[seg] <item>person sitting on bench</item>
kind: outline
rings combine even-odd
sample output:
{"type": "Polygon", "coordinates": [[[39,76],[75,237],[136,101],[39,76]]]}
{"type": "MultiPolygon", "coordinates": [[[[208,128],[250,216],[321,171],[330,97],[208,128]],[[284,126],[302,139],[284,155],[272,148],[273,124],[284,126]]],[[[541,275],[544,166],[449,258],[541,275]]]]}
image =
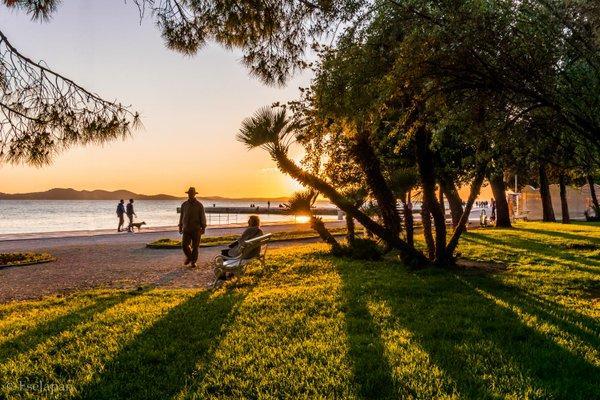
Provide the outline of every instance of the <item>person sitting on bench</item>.
{"type": "MultiPolygon", "coordinates": [[[[242,234],[239,239],[229,244],[228,249],[222,250],[222,255],[228,257],[237,257],[241,254],[242,246],[246,241],[263,235],[263,233],[260,227],[260,220],[258,216],[254,215],[249,217],[248,226],[242,234]]],[[[249,258],[257,257],[260,253],[260,246],[255,249],[256,254],[249,254],[248,257],[249,258]]]]}

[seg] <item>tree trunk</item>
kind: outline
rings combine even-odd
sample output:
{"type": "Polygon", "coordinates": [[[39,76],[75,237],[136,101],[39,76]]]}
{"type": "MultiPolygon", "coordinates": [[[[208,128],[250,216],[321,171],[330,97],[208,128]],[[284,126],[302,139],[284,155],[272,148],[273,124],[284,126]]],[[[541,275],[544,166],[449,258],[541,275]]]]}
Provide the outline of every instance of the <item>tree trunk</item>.
{"type": "Polygon", "coordinates": [[[341,247],[335,238],[331,233],[326,227],[321,218],[313,215],[311,217],[311,228],[317,232],[323,241],[330,245],[333,252],[340,251],[341,247]]]}
{"type": "Polygon", "coordinates": [[[446,178],[440,181],[445,195],[448,201],[452,220],[452,224],[455,229],[458,224],[463,212],[462,200],[459,195],[457,189],[453,182],[449,182],[446,178]]]}
{"type": "Polygon", "coordinates": [[[561,203],[562,221],[563,224],[570,224],[570,219],[569,210],[567,198],[566,180],[565,176],[562,171],[559,176],[560,196],[561,203]]]}
{"type": "Polygon", "coordinates": [[[411,246],[414,246],[414,220],[412,212],[412,208],[411,195],[410,190],[409,190],[403,203],[403,211],[405,224],[406,238],[407,243],[411,246]]]}
{"type": "Polygon", "coordinates": [[[328,198],[329,200],[343,211],[353,216],[366,230],[371,232],[384,241],[387,246],[399,250],[402,261],[409,266],[423,266],[429,263],[427,258],[419,251],[412,246],[410,246],[398,236],[393,234],[387,229],[373,220],[356,206],[348,201],[331,185],[322,179],[305,171],[293,161],[289,159],[285,150],[281,149],[275,149],[271,154],[276,161],[280,170],[286,173],[301,183],[318,191],[328,198]]]}
{"type": "Polygon", "coordinates": [[[596,217],[600,217],[600,205],[597,197],[596,194],[593,177],[590,175],[587,176],[587,180],[590,190],[590,195],[595,209],[596,217]]]}
{"type": "Polygon", "coordinates": [[[415,135],[416,156],[421,183],[423,191],[423,201],[424,205],[432,215],[435,228],[435,264],[442,265],[447,261],[446,252],[446,233],[445,214],[436,197],[436,189],[435,168],[433,162],[434,157],[429,148],[430,137],[423,127],[419,127],[415,135]]]}
{"type": "Polygon", "coordinates": [[[424,201],[421,208],[421,214],[423,229],[424,238],[427,246],[429,259],[433,261],[435,258],[436,253],[435,250],[435,244],[432,232],[432,228],[431,215],[424,201]]]}
{"type": "Polygon", "coordinates": [[[461,217],[460,221],[451,238],[446,249],[447,254],[452,257],[457,246],[461,235],[465,231],[468,220],[473,204],[479,193],[485,177],[487,167],[482,165],[477,172],[474,180],[471,185],[470,194],[461,217]]]}
{"type": "Polygon", "coordinates": [[[377,202],[385,227],[394,235],[399,236],[401,229],[401,223],[396,196],[390,188],[382,172],[380,163],[371,143],[368,131],[362,130],[357,135],[356,142],[352,147],[352,152],[365,175],[369,188],[377,202]]]}
{"type": "Polygon", "coordinates": [[[540,193],[542,205],[543,213],[543,222],[554,222],[556,221],[552,203],[549,185],[549,181],[547,175],[546,168],[545,164],[541,163],[539,165],[539,175],[540,193]]]}
{"type": "Polygon", "coordinates": [[[491,174],[489,179],[495,201],[496,207],[496,227],[508,228],[512,227],[511,220],[508,203],[506,196],[505,184],[502,175],[495,174],[491,174]]]}
{"type": "Polygon", "coordinates": [[[351,244],[355,239],[355,226],[354,219],[350,214],[346,213],[345,218],[347,230],[347,234],[346,236],[348,244],[351,244]]]}

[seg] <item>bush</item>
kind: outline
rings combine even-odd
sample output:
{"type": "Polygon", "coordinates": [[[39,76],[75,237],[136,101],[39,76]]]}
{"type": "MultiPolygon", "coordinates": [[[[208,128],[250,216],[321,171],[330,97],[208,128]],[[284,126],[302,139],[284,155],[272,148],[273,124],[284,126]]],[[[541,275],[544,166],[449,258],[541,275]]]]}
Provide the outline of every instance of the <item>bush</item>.
{"type": "Polygon", "coordinates": [[[6,267],[23,265],[29,265],[48,262],[55,260],[53,256],[47,253],[29,253],[0,253],[0,267],[6,267]]]}
{"type": "Polygon", "coordinates": [[[360,260],[364,260],[377,261],[382,259],[383,251],[379,245],[374,240],[357,238],[350,243],[342,246],[339,250],[333,252],[334,255],[360,260]]]}

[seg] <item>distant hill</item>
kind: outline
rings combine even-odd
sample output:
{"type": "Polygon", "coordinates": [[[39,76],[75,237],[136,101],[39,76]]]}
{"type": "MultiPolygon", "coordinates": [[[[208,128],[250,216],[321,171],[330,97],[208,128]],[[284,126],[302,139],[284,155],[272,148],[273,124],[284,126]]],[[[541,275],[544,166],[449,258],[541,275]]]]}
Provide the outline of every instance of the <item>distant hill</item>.
{"type": "MultiPolygon", "coordinates": [[[[95,200],[111,200],[128,199],[132,198],[138,200],[173,200],[184,199],[185,196],[178,197],[165,194],[148,195],[140,194],[125,190],[108,191],[106,190],[77,190],[69,188],[56,188],[42,192],[22,193],[10,194],[0,192],[0,200],[95,200]]],[[[268,201],[277,202],[284,202],[288,200],[285,197],[271,198],[229,198],[218,196],[214,196],[202,197],[198,196],[198,199],[214,201],[226,201],[230,200],[264,202],[268,201]]]]}
{"type": "Polygon", "coordinates": [[[22,193],[12,194],[0,193],[0,199],[23,200],[112,200],[127,199],[131,198],[139,200],[174,200],[180,198],[173,196],[164,194],[150,195],[137,194],[130,191],[124,190],[111,191],[103,190],[81,190],[81,191],[69,188],[55,188],[44,192],[22,193]]]}

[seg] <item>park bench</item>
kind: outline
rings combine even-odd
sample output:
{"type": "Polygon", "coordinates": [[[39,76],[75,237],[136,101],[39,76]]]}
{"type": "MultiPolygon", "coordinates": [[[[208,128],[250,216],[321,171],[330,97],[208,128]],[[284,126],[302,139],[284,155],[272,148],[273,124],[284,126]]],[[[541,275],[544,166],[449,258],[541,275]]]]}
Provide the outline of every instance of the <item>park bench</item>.
{"type": "Polygon", "coordinates": [[[215,277],[214,281],[212,285],[216,284],[219,280],[225,277],[227,273],[231,273],[233,275],[238,275],[242,273],[246,265],[255,260],[259,261],[263,267],[265,264],[265,259],[268,245],[273,234],[268,233],[246,241],[241,244],[241,252],[239,256],[235,257],[230,257],[223,255],[218,255],[213,259],[212,264],[213,270],[215,277]],[[258,255],[256,255],[256,250],[259,249],[258,255]]]}
{"type": "Polygon", "coordinates": [[[530,210],[523,210],[520,212],[518,212],[514,214],[513,219],[515,221],[521,220],[526,221],[528,220],[528,216],[530,212],[530,210]]]}

